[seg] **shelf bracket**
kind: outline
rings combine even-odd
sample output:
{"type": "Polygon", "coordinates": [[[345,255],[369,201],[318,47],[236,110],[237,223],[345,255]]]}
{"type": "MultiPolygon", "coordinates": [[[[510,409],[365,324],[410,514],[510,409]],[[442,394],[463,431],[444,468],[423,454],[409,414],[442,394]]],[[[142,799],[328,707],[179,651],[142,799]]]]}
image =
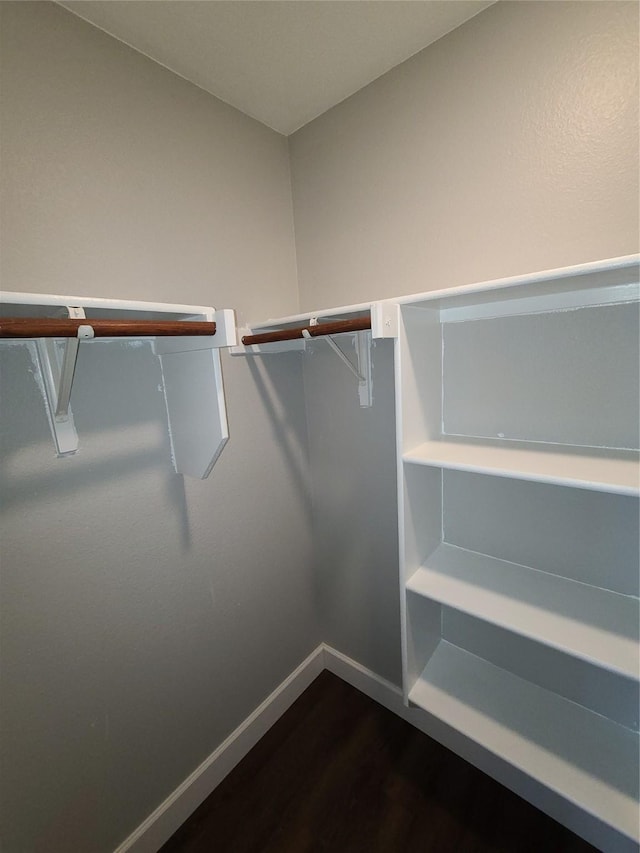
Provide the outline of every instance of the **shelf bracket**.
{"type": "MultiPolygon", "coordinates": [[[[372,406],[372,382],[371,359],[371,331],[354,333],[354,338],[357,362],[357,368],[341,349],[331,335],[327,335],[323,338],[335,353],[357,379],[360,404],[363,408],[372,406]]],[[[302,330],[302,335],[305,341],[314,339],[307,330],[302,330]]],[[[310,326],[318,325],[317,319],[311,318],[310,326]]]]}
{"type": "MultiPolygon", "coordinates": [[[[65,456],[76,452],[78,448],[78,438],[70,405],[70,399],[80,340],[93,337],[93,329],[88,325],[80,325],[77,338],[66,338],[63,342],[52,338],[41,338],[36,340],[36,347],[46,402],[47,415],[58,456],[65,456]]],[[[72,319],[85,319],[85,314],[82,308],[74,306],[67,306],[68,317],[72,319]]]]}
{"type": "Polygon", "coordinates": [[[360,374],[362,377],[359,382],[359,393],[360,407],[365,408],[371,407],[373,402],[373,381],[371,357],[372,331],[355,333],[355,345],[360,374]]]}
{"type": "Polygon", "coordinates": [[[215,337],[157,337],[153,344],[153,351],[160,360],[173,463],[175,472],[203,480],[208,476],[229,438],[219,348],[233,346],[236,342],[235,314],[229,308],[205,313],[205,319],[216,323],[215,337]],[[185,382],[185,376],[189,376],[191,381],[185,382]]]}

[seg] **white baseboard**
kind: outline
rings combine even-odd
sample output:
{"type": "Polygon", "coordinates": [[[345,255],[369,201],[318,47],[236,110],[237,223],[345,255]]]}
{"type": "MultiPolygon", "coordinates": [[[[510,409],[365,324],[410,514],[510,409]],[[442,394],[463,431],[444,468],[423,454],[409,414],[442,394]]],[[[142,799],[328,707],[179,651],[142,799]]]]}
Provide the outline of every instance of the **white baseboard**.
{"type": "Polygon", "coordinates": [[[442,722],[415,708],[404,706],[401,689],[349,657],[322,643],[261,704],[162,804],[116,849],[115,853],[156,853],[159,849],[295,701],[325,668],[384,707],[414,725],[493,777],[601,849],[618,853],[637,853],[637,846],[566,800],[461,735],[442,722]]]}
{"type": "Polygon", "coordinates": [[[407,714],[408,709],[404,706],[402,692],[400,688],[342,653],[325,644],[323,648],[324,652],[324,667],[331,672],[378,703],[402,717],[408,719],[407,714]]]}
{"type": "Polygon", "coordinates": [[[136,830],[117,847],[115,853],[155,853],[171,836],[286,711],[323,670],[325,655],[324,646],[320,645],[262,702],[258,708],[237,727],[213,753],[201,763],[143,822],[136,830]]]}
{"type": "Polygon", "coordinates": [[[332,648],[324,645],[325,668],[440,743],[501,783],[601,850],[611,853],[640,853],[637,844],[568,801],[561,795],[551,790],[459,733],[440,720],[413,706],[407,707],[404,703],[401,689],[360,664],[332,648]]]}
{"type": "Polygon", "coordinates": [[[143,822],[137,829],[118,846],[114,853],[155,853],[220,783],[325,668],[390,710],[402,716],[406,714],[400,689],[370,670],[325,644],[321,644],[266,698],[256,710],[227,737],[225,741],[192,772],[143,822]]]}

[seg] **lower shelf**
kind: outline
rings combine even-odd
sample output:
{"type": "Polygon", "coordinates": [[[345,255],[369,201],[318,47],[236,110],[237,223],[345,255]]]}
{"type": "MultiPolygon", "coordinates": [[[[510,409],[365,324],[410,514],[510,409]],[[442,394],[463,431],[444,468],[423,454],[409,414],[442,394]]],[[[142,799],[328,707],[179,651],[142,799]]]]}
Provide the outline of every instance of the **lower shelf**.
{"type": "Polygon", "coordinates": [[[640,658],[638,643],[638,599],[480,554],[442,542],[407,582],[407,589],[441,603],[630,678],[638,679],[640,658]]]}
{"type": "Polygon", "coordinates": [[[639,455],[637,451],[621,450],[590,449],[570,446],[512,441],[465,439],[450,436],[439,440],[425,442],[403,455],[405,462],[449,469],[469,471],[491,475],[534,481],[627,495],[637,496],[640,491],[639,455]]]}
{"type": "Polygon", "coordinates": [[[637,733],[560,696],[516,676],[442,639],[409,695],[410,701],[535,779],[634,840],[639,840],[638,813],[638,769],[639,737],[637,733]]]}

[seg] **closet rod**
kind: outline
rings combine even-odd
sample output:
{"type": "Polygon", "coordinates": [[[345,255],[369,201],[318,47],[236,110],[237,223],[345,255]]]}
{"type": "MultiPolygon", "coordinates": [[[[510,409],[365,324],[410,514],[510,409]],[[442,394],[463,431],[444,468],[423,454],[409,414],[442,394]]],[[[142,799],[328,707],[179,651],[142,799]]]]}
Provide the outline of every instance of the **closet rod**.
{"type": "Polygon", "coordinates": [[[308,332],[310,337],[318,337],[326,335],[332,335],[347,332],[365,331],[371,329],[371,320],[369,315],[346,320],[341,320],[314,325],[310,325],[295,327],[251,335],[242,336],[242,343],[246,346],[263,344],[304,338],[303,332],[308,332]]]}
{"type": "Polygon", "coordinates": [[[215,334],[216,322],[173,320],[169,321],[155,320],[103,319],[4,318],[0,318],[0,338],[47,338],[76,337],[80,326],[91,326],[95,337],[132,337],[155,336],[210,336],[215,334]]]}

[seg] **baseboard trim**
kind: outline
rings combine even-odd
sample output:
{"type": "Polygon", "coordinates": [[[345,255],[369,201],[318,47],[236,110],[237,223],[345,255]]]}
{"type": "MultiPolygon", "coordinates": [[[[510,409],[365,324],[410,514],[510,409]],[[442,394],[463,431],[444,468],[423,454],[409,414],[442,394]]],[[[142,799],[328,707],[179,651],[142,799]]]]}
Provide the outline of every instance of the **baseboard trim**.
{"type": "Polygon", "coordinates": [[[288,709],[312,682],[325,668],[394,713],[406,718],[408,709],[404,705],[400,688],[343,654],[325,644],[321,644],[262,702],[260,706],[235,729],[216,750],[201,763],[117,848],[113,853],[155,853],[223,780],[269,729],[288,709]]]}
{"type": "Polygon", "coordinates": [[[326,669],[395,714],[401,717],[481,769],[602,850],[618,853],[639,853],[636,844],[507,763],[489,754],[482,747],[449,728],[446,724],[415,708],[405,706],[400,688],[359,663],[325,644],[320,644],[205,761],[178,786],[113,853],[156,853],[159,849],[295,701],[321,672],[326,669]]]}
{"type": "Polygon", "coordinates": [[[326,644],[322,647],[324,651],[324,665],[326,669],[386,708],[404,718],[408,718],[406,714],[408,710],[404,704],[402,692],[400,688],[371,670],[326,644]]]}
{"type": "Polygon", "coordinates": [[[450,727],[446,723],[415,707],[405,705],[401,689],[360,664],[325,644],[324,649],[325,667],[334,674],[466,760],[586,840],[598,849],[612,853],[640,853],[639,847],[636,843],[566,799],[508,763],[491,754],[484,748],[450,727]]]}
{"type": "Polygon", "coordinates": [[[325,667],[325,646],[320,645],[227,737],[213,753],[208,757],[149,815],[137,829],[118,846],[114,853],[155,853],[231,771],[322,671],[325,667]]]}

